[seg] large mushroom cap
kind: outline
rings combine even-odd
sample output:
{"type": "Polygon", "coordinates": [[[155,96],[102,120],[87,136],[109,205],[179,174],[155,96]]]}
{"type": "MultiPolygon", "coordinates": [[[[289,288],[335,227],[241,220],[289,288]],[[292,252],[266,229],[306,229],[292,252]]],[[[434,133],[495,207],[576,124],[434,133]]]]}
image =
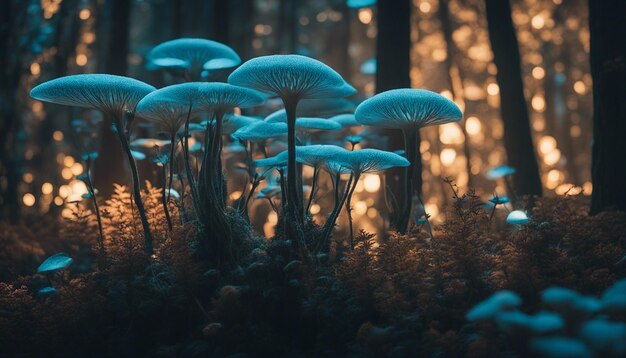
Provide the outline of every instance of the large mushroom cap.
{"type": "Polygon", "coordinates": [[[147,95],[137,104],[136,115],[140,118],[142,118],[152,122],[156,122],[171,132],[176,133],[183,124],[189,112],[189,105],[179,101],[171,100],[167,95],[167,91],[157,90],[147,95]]]}
{"type": "Polygon", "coordinates": [[[355,113],[357,122],[366,125],[387,128],[396,128],[401,129],[410,126],[424,127],[431,125],[438,125],[461,120],[462,113],[458,106],[452,101],[434,92],[420,89],[396,89],[380,93],[366,100],[359,105],[355,113]]]}
{"type": "Polygon", "coordinates": [[[158,90],[159,97],[167,101],[174,102],[187,107],[191,105],[194,110],[227,110],[236,107],[245,108],[255,106],[261,104],[265,101],[265,97],[257,91],[224,83],[212,82],[213,83],[201,82],[190,82],[168,86],[158,90]]]}
{"type": "Polygon", "coordinates": [[[145,83],[128,77],[104,74],[81,74],[62,77],[48,81],[37,86],[31,90],[30,97],[42,101],[64,105],[97,109],[109,113],[118,114],[125,110],[134,110],[138,102],[145,96],[156,89],[154,87],[145,83]]]}
{"type": "Polygon", "coordinates": [[[348,151],[342,147],[334,145],[310,145],[308,146],[300,146],[296,147],[296,157],[297,161],[310,166],[316,167],[322,165],[327,165],[330,161],[339,156],[345,155],[348,151]]]}
{"type": "Polygon", "coordinates": [[[346,113],[348,114],[341,114],[334,116],[330,118],[329,119],[334,121],[338,123],[343,127],[350,127],[359,126],[362,124],[358,122],[357,122],[354,114],[346,113]]]}
{"type": "Polygon", "coordinates": [[[361,174],[364,173],[373,173],[382,171],[394,167],[405,167],[410,165],[409,161],[404,157],[394,153],[376,149],[368,149],[370,148],[356,151],[347,151],[344,155],[336,157],[338,161],[343,162],[346,166],[351,168],[353,172],[361,174]]]}
{"type": "Polygon", "coordinates": [[[312,118],[305,117],[301,118],[296,118],[296,128],[303,130],[313,131],[320,130],[338,130],[342,128],[340,124],[336,122],[327,119],[319,118],[312,118]]]}
{"type": "Polygon", "coordinates": [[[238,129],[232,135],[232,137],[241,140],[259,141],[278,137],[287,136],[288,132],[287,123],[270,123],[263,121],[259,121],[238,129]]]}
{"type": "Polygon", "coordinates": [[[511,291],[504,290],[495,293],[487,299],[481,302],[475,306],[467,313],[466,318],[470,321],[476,321],[494,318],[498,313],[516,308],[521,305],[522,301],[518,295],[511,291]]]}
{"type": "Polygon", "coordinates": [[[345,97],[353,94],[357,91],[344,81],[340,75],[328,66],[319,61],[308,57],[297,55],[272,55],[254,58],[244,63],[229,76],[228,82],[234,85],[257,89],[263,92],[275,94],[281,97],[294,97],[299,99],[312,98],[328,98],[345,97]]]}
{"type": "Polygon", "coordinates": [[[202,69],[213,70],[234,67],[242,61],[233,49],[221,43],[205,39],[195,38],[180,38],[162,43],[153,48],[148,55],[148,67],[152,69],[160,68],[163,69],[202,69]]]}
{"type": "Polygon", "coordinates": [[[73,259],[69,257],[64,253],[58,253],[49,257],[38,267],[37,272],[40,273],[52,272],[64,269],[68,267],[73,261],[73,259]]]}

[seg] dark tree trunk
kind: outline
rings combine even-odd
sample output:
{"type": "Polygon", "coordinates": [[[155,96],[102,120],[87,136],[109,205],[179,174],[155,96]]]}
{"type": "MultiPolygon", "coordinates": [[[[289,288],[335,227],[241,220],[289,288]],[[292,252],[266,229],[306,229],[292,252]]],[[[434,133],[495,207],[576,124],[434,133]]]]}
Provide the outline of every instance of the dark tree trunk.
{"type": "MultiPolygon", "coordinates": [[[[388,90],[400,88],[407,88],[411,87],[410,76],[410,53],[411,43],[410,38],[411,0],[394,0],[392,1],[378,1],[377,21],[378,31],[376,46],[377,46],[377,53],[376,92],[380,93],[388,90]]],[[[386,171],[386,182],[389,192],[395,200],[396,204],[389,216],[390,222],[395,223],[401,209],[405,204],[405,200],[411,200],[411,198],[406,198],[404,194],[405,183],[403,182],[404,174],[404,168],[395,168],[386,171]]],[[[403,145],[404,141],[403,136],[400,130],[384,130],[389,142],[388,150],[395,150],[404,149],[403,145]]],[[[421,195],[422,180],[421,173],[422,169],[421,158],[419,154],[413,177],[415,182],[414,187],[416,192],[421,195]]]]}
{"type": "Polygon", "coordinates": [[[591,71],[593,82],[594,131],[593,136],[592,171],[593,190],[591,208],[592,215],[610,207],[626,211],[626,39],[626,3],[622,0],[589,0],[590,53],[591,71]]]}
{"type": "MultiPolygon", "coordinates": [[[[441,24],[442,30],[446,44],[448,54],[444,62],[448,76],[451,92],[453,96],[453,100],[458,103],[464,103],[463,84],[460,67],[458,63],[460,55],[452,36],[453,31],[449,8],[449,0],[440,0],[438,13],[441,24]]],[[[468,177],[467,187],[472,187],[471,156],[471,152],[468,134],[465,128],[465,121],[459,124],[462,131],[464,140],[463,145],[463,149],[466,159],[466,170],[468,177]]]]}
{"type": "Polygon", "coordinates": [[[213,17],[214,25],[214,40],[228,45],[230,38],[230,27],[229,29],[230,21],[230,1],[226,1],[216,0],[214,3],[214,13],[213,17]]]}
{"type": "MultiPolygon", "coordinates": [[[[99,72],[125,76],[127,71],[127,60],[129,41],[129,34],[131,2],[124,0],[110,0],[100,5],[97,18],[101,23],[96,25],[100,31],[98,35],[101,40],[99,50],[99,72]]],[[[94,164],[94,185],[103,197],[109,197],[113,192],[113,183],[130,185],[130,178],[125,162],[125,155],[115,133],[112,130],[112,119],[104,115],[100,130],[100,147],[99,156],[94,164]]]]}
{"type": "Polygon", "coordinates": [[[16,222],[19,218],[20,209],[18,191],[18,185],[21,179],[23,148],[20,147],[20,139],[21,123],[16,106],[18,102],[17,92],[23,69],[20,62],[21,52],[14,51],[20,47],[16,44],[21,40],[18,36],[26,36],[20,33],[20,28],[24,26],[26,9],[29,3],[7,0],[0,3],[0,218],[16,222]]]}
{"type": "Polygon", "coordinates": [[[500,91],[500,101],[501,113],[504,129],[504,143],[509,165],[517,170],[514,178],[515,192],[520,195],[542,195],[542,188],[535,151],[532,138],[527,105],[524,95],[518,44],[511,16],[511,8],[509,0],[485,0],[489,35],[495,63],[498,71],[496,77],[500,91]]]}

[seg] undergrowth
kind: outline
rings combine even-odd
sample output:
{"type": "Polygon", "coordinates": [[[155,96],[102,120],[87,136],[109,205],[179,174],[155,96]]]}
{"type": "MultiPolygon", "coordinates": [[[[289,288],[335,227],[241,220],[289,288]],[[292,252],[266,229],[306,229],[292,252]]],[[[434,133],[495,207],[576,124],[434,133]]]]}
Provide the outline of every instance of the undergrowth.
{"type": "MultiPolygon", "coordinates": [[[[306,260],[294,259],[289,243],[282,237],[265,239],[256,236],[245,220],[230,212],[237,239],[236,267],[212,267],[198,258],[195,250],[199,232],[192,224],[182,225],[175,205],[169,205],[174,223],[172,232],[167,232],[160,199],[161,191],[148,185],[145,191],[145,204],[155,240],[155,253],[149,257],[142,248],[142,230],[126,188],[118,186],[112,198],[102,203],[106,253],[97,253],[97,229],[90,211],[78,204],[72,218],[60,222],[47,220],[15,226],[0,223],[0,356],[229,356],[352,356],[483,355],[517,351],[515,346],[500,337],[480,338],[478,327],[464,318],[468,310],[497,291],[507,289],[523,297],[523,310],[539,309],[541,291],[556,284],[589,295],[599,294],[626,273],[619,261],[626,253],[626,212],[607,212],[588,217],[585,197],[542,198],[536,201],[529,225],[514,227],[501,225],[482,209],[480,199],[471,192],[461,195],[455,191],[453,204],[447,209],[447,221],[434,229],[432,238],[423,228],[415,227],[406,235],[391,233],[381,239],[363,231],[356,235],[354,251],[334,243],[331,254],[316,254],[306,260]],[[42,259],[61,250],[76,260],[68,269],[50,277],[34,273],[42,259]],[[52,295],[40,295],[38,290],[51,284],[58,290],[52,295]]],[[[314,243],[323,230],[311,221],[306,227],[305,242],[314,243]]]]}

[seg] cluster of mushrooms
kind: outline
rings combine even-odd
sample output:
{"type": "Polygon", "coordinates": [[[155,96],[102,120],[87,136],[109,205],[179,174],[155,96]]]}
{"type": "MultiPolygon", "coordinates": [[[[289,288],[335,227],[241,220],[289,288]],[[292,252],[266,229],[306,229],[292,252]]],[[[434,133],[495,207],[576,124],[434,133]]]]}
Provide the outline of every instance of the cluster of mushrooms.
{"type": "MultiPolygon", "coordinates": [[[[246,217],[250,197],[267,198],[279,215],[281,228],[295,250],[303,248],[303,233],[320,171],[327,170],[333,182],[335,204],[323,227],[323,239],[315,246],[318,253],[327,251],[334,226],[343,206],[350,215],[350,201],[360,177],[366,173],[377,173],[393,167],[405,167],[405,198],[415,197],[413,174],[419,154],[418,132],[421,127],[462,120],[462,112],[454,102],[436,93],[420,89],[397,89],[378,94],[360,103],[353,114],[341,107],[350,102],[342,99],[354,95],[356,90],[331,68],[317,60],[299,55],[273,55],[254,58],[242,64],[238,55],[227,45],[204,39],[177,39],[157,45],[148,55],[148,68],[164,70],[185,81],[159,89],[132,78],[103,74],[84,74],[61,77],[36,86],[30,94],[34,99],[58,104],[96,109],[113,118],[113,124],[131,170],[133,197],[141,218],[146,250],[150,254],[153,249],[152,234],[141,197],[140,180],[131,148],[129,123],[135,118],[155,123],[167,134],[169,152],[162,156],[167,188],[163,187],[163,204],[170,231],[172,226],[167,204],[171,200],[178,200],[186,221],[195,223],[204,236],[205,249],[227,256],[233,238],[228,214],[238,210],[246,217]],[[404,155],[377,149],[354,150],[360,136],[349,136],[350,150],[335,144],[312,144],[309,134],[313,131],[338,129],[358,125],[397,129],[404,133],[404,155]],[[223,162],[223,150],[230,141],[246,150],[249,183],[236,208],[227,204],[227,183],[223,162]],[[271,114],[264,119],[240,115],[240,110],[263,105],[272,96],[281,99],[284,108],[271,114]],[[302,165],[311,166],[314,173],[308,200],[304,199],[302,165]],[[213,73],[238,67],[228,76],[227,83],[208,81],[213,73]],[[283,143],[287,137],[287,149],[272,156],[268,155],[268,145],[274,141],[283,143]],[[190,149],[191,132],[200,132],[201,140],[190,149]],[[185,185],[180,195],[171,188],[175,179],[185,185]],[[280,206],[276,207],[272,197],[280,198],[280,206]]],[[[394,229],[405,233],[411,222],[411,200],[405,200],[394,229]]],[[[91,197],[96,193],[90,185],[91,197]]]]}

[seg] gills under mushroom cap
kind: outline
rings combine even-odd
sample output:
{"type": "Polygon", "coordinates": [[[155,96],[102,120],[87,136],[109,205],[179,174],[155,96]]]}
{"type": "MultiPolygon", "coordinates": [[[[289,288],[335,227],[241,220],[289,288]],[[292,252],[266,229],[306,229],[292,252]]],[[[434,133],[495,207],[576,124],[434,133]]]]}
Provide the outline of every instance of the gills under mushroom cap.
{"type": "Polygon", "coordinates": [[[287,136],[288,132],[287,123],[270,123],[263,121],[259,121],[238,129],[232,135],[232,137],[241,140],[259,141],[278,137],[287,136]]]}
{"type": "Polygon", "coordinates": [[[361,149],[363,150],[351,151],[346,151],[342,156],[336,156],[336,160],[352,170],[353,172],[358,174],[379,172],[394,167],[405,167],[410,165],[409,161],[404,157],[394,153],[376,149],[361,149]]]}
{"type": "Polygon", "coordinates": [[[308,57],[297,55],[271,55],[254,58],[244,63],[229,76],[228,82],[234,85],[252,88],[263,92],[275,94],[281,97],[294,97],[298,99],[313,98],[332,98],[349,96],[357,92],[354,88],[346,83],[340,75],[322,62],[308,57]]]}
{"type": "Polygon", "coordinates": [[[419,128],[431,125],[438,125],[461,120],[462,113],[458,106],[452,101],[434,92],[420,89],[396,89],[380,93],[362,102],[357,108],[355,113],[356,119],[361,124],[384,128],[401,129],[411,126],[419,128]]]}
{"type": "Polygon", "coordinates": [[[193,110],[199,111],[200,110],[212,111],[217,110],[229,110],[235,107],[246,108],[262,104],[265,100],[265,97],[257,91],[224,83],[190,82],[188,83],[178,84],[165,87],[157,91],[161,99],[187,106],[192,105],[193,110]]]}
{"type": "Polygon", "coordinates": [[[41,101],[64,105],[96,109],[112,114],[118,115],[127,110],[134,111],[135,107],[140,100],[148,94],[154,91],[154,87],[143,82],[128,77],[104,74],[81,74],[62,77],[48,81],[37,86],[31,90],[30,97],[41,101]]]}
{"type": "Polygon", "coordinates": [[[149,68],[175,69],[200,69],[204,68],[209,70],[233,67],[239,64],[242,61],[233,49],[221,43],[205,39],[193,38],[181,38],[162,43],[153,48],[148,55],[148,64],[149,68]]]}

